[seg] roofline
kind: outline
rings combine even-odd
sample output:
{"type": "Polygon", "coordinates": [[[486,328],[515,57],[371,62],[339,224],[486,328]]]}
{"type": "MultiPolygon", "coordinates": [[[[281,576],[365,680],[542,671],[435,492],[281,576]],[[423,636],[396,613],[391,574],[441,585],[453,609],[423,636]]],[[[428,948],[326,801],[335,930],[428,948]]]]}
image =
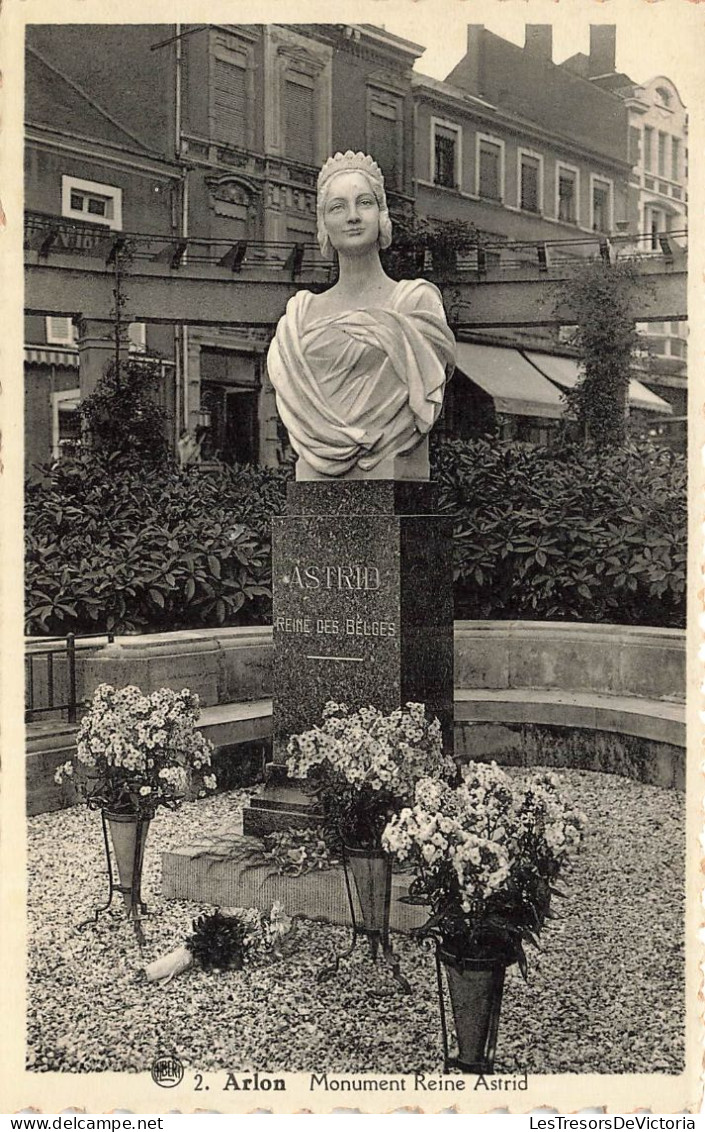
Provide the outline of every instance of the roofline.
{"type": "MultiPolygon", "coordinates": [[[[506,110],[467,94],[463,90],[441,80],[431,80],[431,82],[443,82],[443,89],[422,82],[417,84],[414,80],[417,76],[415,72],[412,82],[412,88],[420,89],[431,97],[447,101],[469,113],[475,109],[478,114],[495,123],[508,125],[515,133],[523,131],[540,139],[558,145],[555,147],[574,151],[598,161],[629,176],[633,168],[632,164],[627,160],[603,154],[584,143],[580,143],[573,137],[549,130],[506,110]],[[470,99],[475,100],[476,106],[470,103],[470,99]]],[[[425,80],[430,76],[418,76],[425,80]]]]}
{"type": "Polygon", "coordinates": [[[351,25],[359,28],[364,33],[366,37],[396,47],[407,54],[412,55],[415,59],[420,57],[426,50],[426,46],[406,39],[373,25],[365,24],[351,25]]]}
{"type": "Polygon", "coordinates": [[[456,87],[445,80],[439,80],[416,71],[412,75],[412,87],[421,87],[451,99],[455,99],[464,104],[476,104],[482,107],[497,111],[498,109],[496,105],[476,95],[466,92],[462,88],[456,87]]]}
{"type": "Polygon", "coordinates": [[[25,136],[27,141],[73,152],[80,156],[95,160],[99,158],[149,175],[167,176],[177,181],[183,177],[183,166],[143,151],[136,152],[120,145],[83,135],[74,134],[26,119],[25,124],[25,136]]]}
{"type": "Polygon", "coordinates": [[[329,43],[342,35],[345,36],[346,30],[351,29],[356,35],[350,38],[370,50],[385,56],[396,55],[398,63],[412,65],[425,51],[427,47],[405,39],[378,27],[367,24],[343,23],[278,25],[284,27],[292,27],[309,36],[317,35],[329,43]]]}
{"type": "Polygon", "coordinates": [[[28,54],[32,55],[70,87],[97,112],[123,134],[134,142],[146,153],[151,152],[141,139],[126,127],[117,119],[107,111],[89,94],[77,83],[67,76],[41,53],[27,43],[26,50],[28,54]]]}
{"type": "Polygon", "coordinates": [[[682,98],[679,90],[673,79],[666,75],[661,74],[657,74],[646,80],[637,84],[640,88],[644,89],[654,83],[660,81],[667,82],[673,88],[682,108],[685,110],[687,107],[682,98]]]}

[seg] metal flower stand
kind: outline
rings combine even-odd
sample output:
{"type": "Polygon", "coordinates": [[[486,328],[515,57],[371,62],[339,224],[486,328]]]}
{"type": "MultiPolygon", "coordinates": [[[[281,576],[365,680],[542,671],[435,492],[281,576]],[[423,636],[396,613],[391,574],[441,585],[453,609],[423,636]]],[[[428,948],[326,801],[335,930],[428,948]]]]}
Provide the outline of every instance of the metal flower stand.
{"type": "MultiPolygon", "coordinates": [[[[341,960],[349,957],[354,952],[359,936],[364,935],[368,939],[372,960],[375,964],[380,951],[384,962],[390,969],[394,980],[405,993],[411,993],[411,987],[400,971],[399,959],[394,953],[389,937],[392,873],[392,861],[389,855],[381,851],[355,848],[343,845],[342,854],[345,882],[352,927],[352,938],[349,948],[342,952],[335,954],[333,964],[319,972],[318,981],[322,981],[337,973],[341,960]],[[353,885],[356,893],[360,911],[360,919],[356,914],[353,885]]],[[[375,997],[387,992],[369,992],[375,997]]]]}
{"type": "Polygon", "coordinates": [[[79,925],[79,930],[97,923],[100,915],[111,907],[115,893],[121,894],[140,949],[146,943],[140,918],[147,914],[147,908],[141,897],[141,881],[145,845],[151,818],[132,815],[107,814],[101,809],[101,818],[104,846],[108,875],[108,897],[106,903],[94,909],[93,916],[79,925]],[[114,853],[120,883],[116,882],[113,864],[114,853]],[[109,826],[112,834],[113,855],[110,848],[109,826]]]}

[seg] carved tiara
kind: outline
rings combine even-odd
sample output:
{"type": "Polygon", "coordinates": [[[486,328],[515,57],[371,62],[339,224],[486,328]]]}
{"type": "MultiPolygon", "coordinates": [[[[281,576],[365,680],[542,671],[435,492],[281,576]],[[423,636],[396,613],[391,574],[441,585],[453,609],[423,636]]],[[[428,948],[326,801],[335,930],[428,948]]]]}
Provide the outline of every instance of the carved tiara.
{"type": "Polygon", "coordinates": [[[384,191],[384,179],[381,169],[371,156],[349,150],[344,153],[339,152],[329,158],[323,166],[318,176],[317,190],[319,194],[333,176],[343,172],[354,171],[359,171],[365,174],[384,191]]]}

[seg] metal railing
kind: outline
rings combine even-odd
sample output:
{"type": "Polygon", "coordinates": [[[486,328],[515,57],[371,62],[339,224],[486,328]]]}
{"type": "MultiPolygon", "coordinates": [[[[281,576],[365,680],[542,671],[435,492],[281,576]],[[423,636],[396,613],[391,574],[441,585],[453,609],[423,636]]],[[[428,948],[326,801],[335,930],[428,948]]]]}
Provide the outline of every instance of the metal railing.
{"type": "Polygon", "coordinates": [[[69,632],[66,637],[30,638],[31,651],[25,651],[25,723],[37,722],[35,717],[49,713],[66,712],[68,723],[76,723],[77,710],[80,705],[77,699],[76,668],[76,649],[83,647],[81,643],[107,637],[108,643],[114,642],[114,633],[77,635],[69,632]],[[64,656],[66,660],[65,692],[56,688],[58,666],[55,660],[64,656]],[[41,703],[37,703],[36,685],[40,680],[46,692],[41,703]]]}
{"type": "MultiPolygon", "coordinates": [[[[283,273],[295,280],[301,275],[314,273],[324,281],[330,278],[334,270],[332,262],[323,258],[315,242],[267,241],[244,239],[226,240],[193,236],[182,239],[172,235],[141,233],[115,233],[101,225],[91,225],[37,212],[27,212],[25,216],[25,248],[48,260],[53,253],[109,258],[116,243],[127,251],[132,262],[161,264],[170,271],[189,265],[195,268],[208,266],[224,268],[235,275],[250,271],[283,273]]],[[[477,240],[461,253],[445,252],[442,259],[454,259],[459,273],[472,272],[482,276],[488,268],[509,271],[530,266],[546,271],[582,261],[586,258],[652,260],[660,257],[666,261],[686,252],[687,230],[683,229],[667,233],[648,232],[583,235],[570,238],[518,240],[492,237],[478,231],[477,240]]]]}

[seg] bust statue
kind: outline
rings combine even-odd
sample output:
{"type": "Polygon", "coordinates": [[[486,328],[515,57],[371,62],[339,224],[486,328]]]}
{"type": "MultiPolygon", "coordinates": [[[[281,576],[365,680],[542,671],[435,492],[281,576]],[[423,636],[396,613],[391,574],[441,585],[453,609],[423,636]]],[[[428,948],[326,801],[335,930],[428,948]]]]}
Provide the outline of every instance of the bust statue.
{"type": "Polygon", "coordinates": [[[333,249],[339,260],[339,282],[319,296],[303,289],[290,300],[269,349],[267,363],[279,413],[297,457],[296,480],[367,479],[429,479],[428,435],[441,410],[445,383],[454,366],[455,342],[447,324],[439,290],[425,279],[394,281],[383,270],[378,252],[391,244],[391,226],[381,170],[372,157],[350,151],[330,157],[319,173],[317,200],[318,241],[324,255],[333,249]]]}

